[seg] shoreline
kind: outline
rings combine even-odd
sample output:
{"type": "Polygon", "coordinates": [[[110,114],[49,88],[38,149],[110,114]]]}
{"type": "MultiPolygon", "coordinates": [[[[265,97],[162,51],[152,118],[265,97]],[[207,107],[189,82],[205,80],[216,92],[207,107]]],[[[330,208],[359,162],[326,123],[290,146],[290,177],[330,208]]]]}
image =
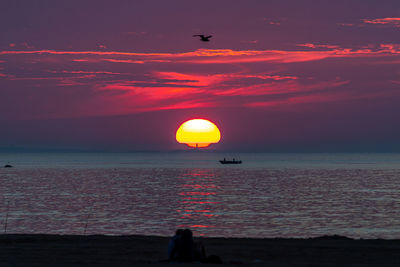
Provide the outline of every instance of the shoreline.
{"type": "MultiPolygon", "coordinates": [[[[353,239],[341,236],[324,236],[315,238],[268,238],[262,239],[240,238],[211,238],[195,237],[195,241],[200,241],[205,247],[207,255],[218,255],[226,266],[246,265],[271,266],[400,266],[400,240],[366,239],[353,239]]],[[[173,264],[162,260],[167,260],[167,248],[170,237],[133,235],[129,236],[81,235],[14,234],[1,234],[0,239],[0,261],[2,266],[77,266],[167,266],[173,264]]],[[[198,263],[175,263],[180,266],[205,265],[198,263]]]]}

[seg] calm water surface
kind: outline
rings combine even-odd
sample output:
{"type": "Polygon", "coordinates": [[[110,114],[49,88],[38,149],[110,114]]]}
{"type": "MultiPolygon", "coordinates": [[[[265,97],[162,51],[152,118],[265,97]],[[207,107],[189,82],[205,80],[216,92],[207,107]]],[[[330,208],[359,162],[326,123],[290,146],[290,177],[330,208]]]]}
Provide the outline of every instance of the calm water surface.
{"type": "Polygon", "coordinates": [[[233,237],[307,237],[334,234],[365,238],[400,238],[400,154],[235,154],[197,153],[73,154],[56,154],[36,153],[4,154],[0,155],[0,164],[9,162],[16,167],[10,169],[0,168],[0,232],[17,233],[100,234],[132,234],[171,235],[177,227],[191,227],[196,235],[233,237]],[[234,157],[242,159],[244,164],[236,166],[225,166],[218,163],[224,157],[234,157]]]}

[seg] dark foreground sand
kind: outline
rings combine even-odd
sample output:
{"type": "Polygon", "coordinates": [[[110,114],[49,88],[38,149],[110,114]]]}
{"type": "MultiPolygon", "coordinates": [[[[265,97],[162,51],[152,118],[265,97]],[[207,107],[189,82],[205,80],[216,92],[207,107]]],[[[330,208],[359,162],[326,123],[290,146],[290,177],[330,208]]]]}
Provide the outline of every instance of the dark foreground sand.
{"type": "MultiPolygon", "coordinates": [[[[151,265],[168,266],[189,266],[193,265],[208,266],[217,266],[209,264],[185,264],[161,262],[166,257],[167,245],[170,238],[149,236],[71,236],[49,235],[0,235],[0,266],[147,266],[151,265]]],[[[264,266],[400,266],[400,240],[355,240],[336,236],[310,239],[243,239],[205,238],[201,239],[208,255],[213,254],[220,256],[225,266],[249,265],[264,266]]]]}

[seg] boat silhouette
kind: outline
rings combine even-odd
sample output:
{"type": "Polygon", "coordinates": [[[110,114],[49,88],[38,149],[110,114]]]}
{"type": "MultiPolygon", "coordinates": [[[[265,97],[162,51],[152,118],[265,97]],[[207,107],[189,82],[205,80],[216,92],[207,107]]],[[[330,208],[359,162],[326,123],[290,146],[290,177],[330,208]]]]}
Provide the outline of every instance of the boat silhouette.
{"type": "Polygon", "coordinates": [[[223,158],[225,159],[218,161],[222,164],[240,164],[243,162],[240,160],[235,160],[234,158],[231,160],[226,160],[226,158],[223,158]]]}

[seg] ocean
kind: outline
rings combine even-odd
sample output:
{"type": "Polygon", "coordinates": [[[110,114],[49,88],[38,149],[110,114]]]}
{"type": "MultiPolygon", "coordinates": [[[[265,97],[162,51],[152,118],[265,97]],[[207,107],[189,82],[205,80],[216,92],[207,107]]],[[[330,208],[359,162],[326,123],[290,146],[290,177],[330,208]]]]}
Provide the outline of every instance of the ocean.
{"type": "Polygon", "coordinates": [[[229,237],[312,237],[337,234],[355,238],[382,238],[389,239],[400,238],[400,154],[327,154],[313,153],[309,154],[295,153],[224,153],[187,151],[189,152],[149,153],[0,153],[0,164],[12,164],[14,168],[0,168],[0,232],[13,233],[80,234],[130,235],[135,234],[148,235],[171,236],[177,228],[191,228],[196,236],[229,237]],[[224,158],[235,158],[244,161],[239,165],[222,165],[217,161],[224,158]]]}

